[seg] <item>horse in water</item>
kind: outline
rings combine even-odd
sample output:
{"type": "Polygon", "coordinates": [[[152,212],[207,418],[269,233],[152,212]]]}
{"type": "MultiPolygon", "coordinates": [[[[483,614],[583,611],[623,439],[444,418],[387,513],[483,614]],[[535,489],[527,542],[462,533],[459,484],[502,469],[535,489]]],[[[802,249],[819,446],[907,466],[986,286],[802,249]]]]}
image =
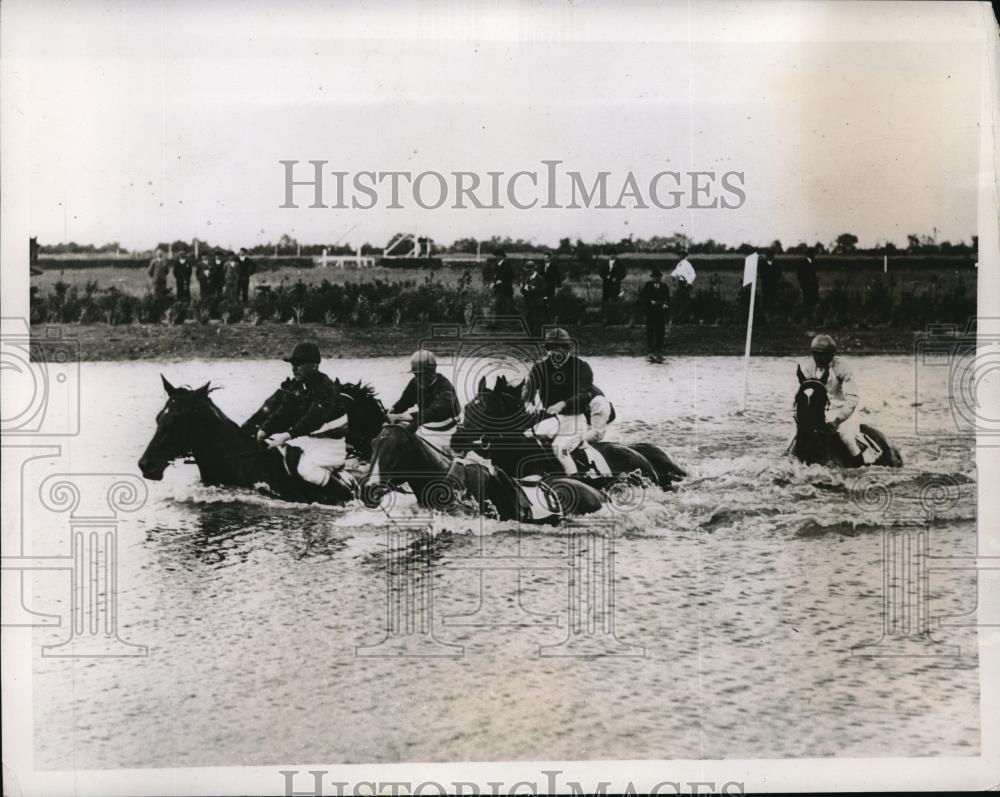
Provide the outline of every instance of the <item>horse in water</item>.
{"type": "MultiPolygon", "coordinates": [[[[327,485],[321,487],[302,480],[291,466],[298,451],[294,446],[285,447],[287,452],[263,446],[222,412],[209,396],[213,389],[209,382],[199,388],[175,387],[161,376],[168,400],[156,418],[157,428],[138,464],[144,478],[160,481],[168,464],[179,458],[192,457],[205,484],[256,489],[264,487],[278,497],[289,501],[340,504],[354,498],[354,481],[348,474],[334,474],[327,485]]],[[[347,442],[354,440],[363,449],[371,444],[363,438],[373,422],[366,421],[367,416],[376,417],[373,406],[379,403],[369,388],[359,385],[342,385],[333,414],[349,416],[346,431],[347,442]],[[351,423],[352,411],[356,417],[355,424],[351,423]]]]}
{"type": "Polygon", "coordinates": [[[359,493],[367,506],[377,506],[385,494],[404,485],[410,489],[421,506],[442,510],[452,508],[463,501],[472,502],[478,514],[488,514],[490,505],[500,520],[516,520],[529,523],[555,523],[564,514],[586,514],[601,509],[601,496],[593,488],[569,479],[562,479],[550,484],[519,484],[503,471],[488,464],[470,459],[457,459],[427,442],[414,432],[410,424],[387,423],[372,443],[371,464],[368,473],[359,481],[359,493]]]}
{"type": "MultiPolygon", "coordinates": [[[[846,445],[826,421],[826,411],[829,404],[828,393],[825,382],[817,379],[807,379],[799,373],[800,384],[794,400],[794,415],[796,426],[796,435],[792,445],[792,452],[795,457],[806,464],[817,464],[851,468],[852,457],[846,445]]],[[[862,423],[858,441],[864,452],[865,465],[877,465],[897,468],[903,465],[902,457],[898,449],[881,431],[862,423]]]]}
{"type": "MultiPolygon", "coordinates": [[[[521,398],[521,384],[509,384],[505,376],[499,376],[492,390],[486,386],[485,378],[480,380],[475,398],[465,407],[463,424],[452,439],[452,448],[457,452],[477,451],[513,477],[538,476],[547,477],[565,472],[547,442],[534,437],[531,430],[541,417],[525,408],[521,398]]],[[[637,475],[666,489],[686,475],[662,449],[647,443],[625,445],[612,442],[599,442],[582,446],[572,453],[582,478],[587,478],[599,484],[624,475],[637,475]],[[596,451],[602,462],[592,461],[588,448],[596,451]]]]}

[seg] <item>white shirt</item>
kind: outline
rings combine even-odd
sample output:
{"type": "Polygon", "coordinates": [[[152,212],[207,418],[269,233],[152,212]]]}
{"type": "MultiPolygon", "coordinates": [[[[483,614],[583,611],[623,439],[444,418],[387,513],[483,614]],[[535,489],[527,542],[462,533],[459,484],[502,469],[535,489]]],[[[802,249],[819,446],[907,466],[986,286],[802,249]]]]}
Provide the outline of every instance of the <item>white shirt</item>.
{"type": "Polygon", "coordinates": [[[676,265],[675,269],[671,272],[671,276],[683,280],[686,284],[691,285],[695,281],[696,273],[692,265],[686,257],[676,265]]]}
{"type": "MultiPolygon", "coordinates": [[[[839,356],[834,356],[830,366],[826,381],[827,394],[830,401],[830,408],[833,412],[836,420],[843,421],[852,415],[857,407],[859,400],[857,385],[847,364],[839,356]]],[[[806,379],[814,379],[822,381],[825,370],[817,366],[811,357],[807,360],[802,360],[799,364],[799,368],[806,379]]]]}

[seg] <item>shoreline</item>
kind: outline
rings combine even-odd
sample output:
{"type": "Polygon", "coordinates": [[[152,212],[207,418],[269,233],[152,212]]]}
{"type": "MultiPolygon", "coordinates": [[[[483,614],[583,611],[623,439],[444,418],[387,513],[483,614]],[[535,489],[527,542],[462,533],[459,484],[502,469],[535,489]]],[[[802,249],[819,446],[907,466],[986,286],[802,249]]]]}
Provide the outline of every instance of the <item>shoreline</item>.
{"type": "MultiPolygon", "coordinates": [[[[312,339],[319,345],[325,359],[368,357],[409,357],[421,341],[432,336],[427,325],[411,324],[382,327],[333,327],[320,324],[211,324],[188,324],[173,326],[159,324],[110,326],[103,324],[32,325],[31,336],[34,343],[76,341],[80,361],[177,360],[206,359],[266,359],[286,357],[296,342],[312,339]]],[[[801,326],[763,327],[754,330],[751,356],[801,356],[807,354],[812,335],[821,332],[833,335],[842,354],[855,356],[912,354],[921,332],[887,327],[865,328],[848,327],[825,328],[801,326]]],[[[667,327],[664,356],[743,356],[746,327],[680,325],[667,327]]],[[[646,356],[644,326],[588,326],[566,328],[577,339],[581,356],[646,356]]],[[[499,330],[489,336],[475,338],[477,344],[494,339],[502,346],[503,332],[499,330]]]]}

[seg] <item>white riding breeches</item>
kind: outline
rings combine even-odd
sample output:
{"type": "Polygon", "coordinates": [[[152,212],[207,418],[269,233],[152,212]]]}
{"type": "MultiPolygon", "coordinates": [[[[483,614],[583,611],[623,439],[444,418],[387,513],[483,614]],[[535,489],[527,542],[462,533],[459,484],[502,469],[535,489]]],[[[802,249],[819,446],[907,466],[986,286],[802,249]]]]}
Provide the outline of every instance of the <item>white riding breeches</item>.
{"type": "Polygon", "coordinates": [[[590,427],[586,434],[586,442],[591,443],[600,442],[605,436],[611,413],[611,404],[605,396],[599,395],[593,397],[589,405],[590,421],[590,427]]]}
{"type": "Polygon", "coordinates": [[[856,439],[860,432],[860,421],[857,411],[855,411],[837,427],[837,434],[847,447],[852,456],[856,456],[861,452],[856,439]]]}
{"type": "Polygon", "coordinates": [[[569,453],[583,443],[587,432],[586,417],[582,414],[578,415],[561,415],[549,416],[538,423],[533,430],[536,437],[551,439],[551,445],[554,454],[568,475],[574,475],[577,471],[576,465],[569,453]]]}
{"type": "Polygon", "coordinates": [[[299,447],[303,452],[298,464],[298,471],[300,476],[304,481],[324,487],[329,482],[332,472],[343,467],[346,460],[346,444],[343,439],[321,438],[302,436],[288,441],[288,445],[299,447]]]}

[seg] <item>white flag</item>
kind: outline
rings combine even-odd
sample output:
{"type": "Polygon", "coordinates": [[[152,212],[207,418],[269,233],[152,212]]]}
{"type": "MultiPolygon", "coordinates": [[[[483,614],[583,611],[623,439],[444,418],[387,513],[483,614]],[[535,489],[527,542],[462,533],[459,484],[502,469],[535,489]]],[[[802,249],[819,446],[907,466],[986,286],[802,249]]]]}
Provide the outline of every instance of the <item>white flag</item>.
{"type": "Polygon", "coordinates": [[[743,278],[743,287],[752,284],[755,280],[757,275],[758,253],[749,254],[745,259],[745,264],[743,278]]]}

